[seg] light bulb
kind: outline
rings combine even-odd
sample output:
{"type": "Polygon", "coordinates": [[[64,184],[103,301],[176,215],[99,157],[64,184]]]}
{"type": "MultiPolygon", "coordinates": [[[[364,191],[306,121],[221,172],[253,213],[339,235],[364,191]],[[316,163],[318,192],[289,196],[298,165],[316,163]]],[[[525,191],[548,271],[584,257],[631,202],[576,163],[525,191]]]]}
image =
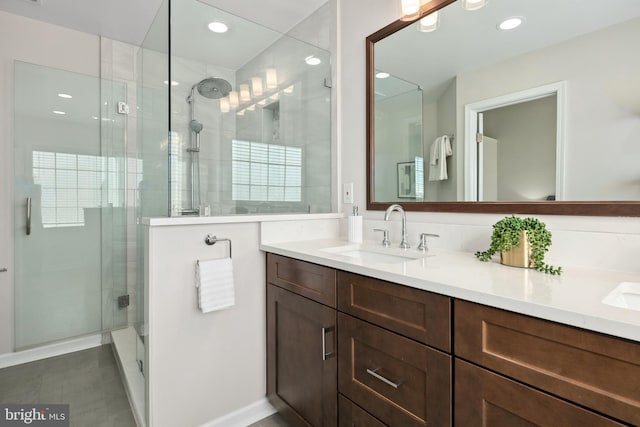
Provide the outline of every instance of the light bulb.
{"type": "Polygon", "coordinates": [[[254,97],[258,97],[262,95],[263,93],[263,85],[262,78],[258,77],[253,77],[251,81],[252,81],[252,87],[253,95],[254,97]]]}
{"type": "Polygon", "coordinates": [[[277,88],[278,81],[277,80],[277,73],[276,69],[267,69],[266,72],[266,85],[267,89],[273,89],[277,88]]]}
{"type": "Polygon", "coordinates": [[[249,85],[247,84],[241,84],[240,87],[240,98],[241,102],[246,102],[250,101],[251,97],[250,94],[249,85]]]}
{"type": "Polygon", "coordinates": [[[239,103],[239,101],[238,92],[234,91],[230,91],[228,96],[229,98],[230,107],[235,109],[236,108],[238,107],[239,103]]]}
{"type": "Polygon", "coordinates": [[[226,113],[230,111],[230,102],[228,97],[223,97],[225,98],[220,98],[220,111],[224,113],[226,113]]]}
{"type": "Polygon", "coordinates": [[[430,32],[434,31],[438,28],[439,24],[439,15],[438,10],[424,17],[419,21],[418,26],[419,31],[424,32],[430,32]]]}

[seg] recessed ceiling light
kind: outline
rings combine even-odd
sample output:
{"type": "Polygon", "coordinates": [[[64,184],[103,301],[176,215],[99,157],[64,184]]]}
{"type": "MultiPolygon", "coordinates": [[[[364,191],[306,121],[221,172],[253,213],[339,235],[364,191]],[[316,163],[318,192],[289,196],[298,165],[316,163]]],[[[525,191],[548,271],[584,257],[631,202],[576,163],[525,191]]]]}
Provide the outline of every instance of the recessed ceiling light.
{"type": "Polygon", "coordinates": [[[51,111],[55,114],[60,115],[66,115],[66,112],[57,110],[55,110],[51,111]]]}
{"type": "Polygon", "coordinates": [[[521,17],[510,17],[500,22],[497,26],[498,29],[505,31],[511,30],[516,28],[523,24],[525,18],[521,17]]]}
{"type": "Polygon", "coordinates": [[[375,77],[379,79],[384,79],[389,77],[390,75],[389,73],[383,72],[379,72],[377,73],[376,73],[375,77]]]}
{"type": "Polygon", "coordinates": [[[319,65],[322,61],[318,58],[312,55],[309,56],[305,58],[305,62],[309,65],[316,66],[314,65],[319,65]]]}
{"type": "MultiPolygon", "coordinates": [[[[179,84],[179,82],[175,81],[171,81],[171,86],[178,86],[179,84]]],[[[168,80],[165,80],[163,83],[166,85],[170,84],[169,83],[168,80]]]]}
{"type": "Polygon", "coordinates": [[[61,98],[68,99],[74,98],[72,97],[74,96],[64,93],[58,93],[57,96],[61,98]]]}
{"type": "Polygon", "coordinates": [[[215,21],[217,22],[212,22],[208,24],[208,29],[213,32],[218,33],[224,33],[228,31],[228,26],[221,22],[219,22],[215,21]]]}

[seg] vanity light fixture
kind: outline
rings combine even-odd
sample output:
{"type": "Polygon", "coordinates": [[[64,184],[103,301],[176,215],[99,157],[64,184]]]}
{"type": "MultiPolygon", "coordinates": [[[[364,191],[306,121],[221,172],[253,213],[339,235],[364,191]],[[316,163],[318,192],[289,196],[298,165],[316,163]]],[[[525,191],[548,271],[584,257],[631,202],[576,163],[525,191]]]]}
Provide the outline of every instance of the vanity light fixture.
{"type": "Polygon", "coordinates": [[[440,18],[439,20],[439,15],[438,11],[436,11],[420,19],[418,23],[418,30],[421,32],[431,32],[436,30],[439,26],[440,18]]]}
{"type": "Polygon", "coordinates": [[[376,73],[375,77],[379,79],[385,79],[391,76],[389,75],[391,74],[384,72],[379,72],[377,73],[376,73]]]}
{"type": "Polygon", "coordinates": [[[228,97],[223,97],[225,98],[220,98],[220,110],[222,113],[226,113],[230,111],[230,101],[228,97]]]}
{"type": "Polygon", "coordinates": [[[254,97],[258,97],[262,95],[263,93],[263,83],[262,78],[258,77],[253,77],[251,80],[253,95],[254,97]]]}
{"type": "Polygon", "coordinates": [[[488,0],[463,0],[462,5],[465,10],[472,11],[478,10],[484,7],[488,2],[488,0]]]}
{"type": "Polygon", "coordinates": [[[230,91],[228,96],[229,100],[230,107],[235,109],[236,108],[238,107],[239,103],[239,99],[238,92],[234,91],[230,91]]]}
{"type": "Polygon", "coordinates": [[[401,0],[401,15],[400,19],[404,21],[411,21],[415,19],[419,16],[421,5],[421,0],[401,0]]]}
{"type": "Polygon", "coordinates": [[[523,17],[519,17],[515,16],[517,17],[510,17],[505,19],[498,24],[497,27],[499,30],[506,31],[512,30],[518,27],[523,24],[524,20],[524,18],[523,17]]]}
{"type": "Polygon", "coordinates": [[[277,78],[277,73],[276,69],[270,68],[271,69],[266,69],[266,88],[269,89],[273,89],[277,88],[278,81],[277,78]]]}
{"type": "Polygon", "coordinates": [[[322,62],[320,59],[312,55],[305,57],[305,62],[309,65],[313,66],[318,65],[322,62]]]}
{"type": "Polygon", "coordinates": [[[226,33],[228,30],[228,26],[221,22],[215,21],[208,24],[208,29],[213,32],[221,34],[222,33],[226,33]]]}
{"type": "Polygon", "coordinates": [[[251,99],[250,93],[249,86],[248,84],[242,84],[238,87],[240,87],[240,101],[243,102],[249,102],[251,99]]]}
{"type": "Polygon", "coordinates": [[[58,93],[57,96],[64,99],[69,99],[73,98],[73,96],[65,93],[58,93]]]}

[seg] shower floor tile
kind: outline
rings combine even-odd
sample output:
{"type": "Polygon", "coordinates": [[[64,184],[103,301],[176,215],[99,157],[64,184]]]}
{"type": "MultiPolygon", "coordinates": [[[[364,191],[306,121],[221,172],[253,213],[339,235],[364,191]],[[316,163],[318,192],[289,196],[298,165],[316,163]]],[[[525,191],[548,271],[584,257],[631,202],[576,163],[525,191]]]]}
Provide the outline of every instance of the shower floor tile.
{"type": "Polygon", "coordinates": [[[50,404],[61,403],[70,405],[70,427],[132,427],[136,426],[110,344],[95,348],[6,368],[0,369],[0,403],[39,404],[50,404]]]}

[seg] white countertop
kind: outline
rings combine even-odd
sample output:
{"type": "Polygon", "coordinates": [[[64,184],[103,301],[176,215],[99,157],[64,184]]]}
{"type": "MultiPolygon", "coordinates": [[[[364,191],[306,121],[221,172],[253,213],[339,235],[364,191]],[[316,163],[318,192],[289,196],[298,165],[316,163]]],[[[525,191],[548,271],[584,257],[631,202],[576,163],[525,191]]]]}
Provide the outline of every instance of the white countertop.
{"type": "Polygon", "coordinates": [[[164,226],[189,225],[218,224],[264,222],[291,221],[300,220],[327,219],[336,219],[343,218],[345,214],[339,213],[314,213],[312,214],[298,213],[285,214],[280,213],[276,214],[256,214],[217,216],[194,216],[158,217],[146,217],[142,219],[142,223],[151,227],[164,226]]]}
{"type": "MultiPolygon", "coordinates": [[[[340,246],[354,245],[342,240],[326,239],[279,243],[261,244],[262,250],[396,283],[461,299],[595,331],[640,342],[640,311],[615,307],[602,303],[602,299],[622,282],[640,282],[640,274],[563,266],[561,276],[554,276],[533,270],[503,266],[498,261],[481,262],[471,253],[447,251],[438,249],[431,250],[427,257],[393,264],[368,262],[323,250],[340,246]]],[[[364,242],[365,246],[381,249],[380,242],[364,242]]],[[[402,253],[402,249],[388,248],[389,254],[402,253]]],[[[419,255],[415,248],[407,249],[409,254],[419,255]]]]}

